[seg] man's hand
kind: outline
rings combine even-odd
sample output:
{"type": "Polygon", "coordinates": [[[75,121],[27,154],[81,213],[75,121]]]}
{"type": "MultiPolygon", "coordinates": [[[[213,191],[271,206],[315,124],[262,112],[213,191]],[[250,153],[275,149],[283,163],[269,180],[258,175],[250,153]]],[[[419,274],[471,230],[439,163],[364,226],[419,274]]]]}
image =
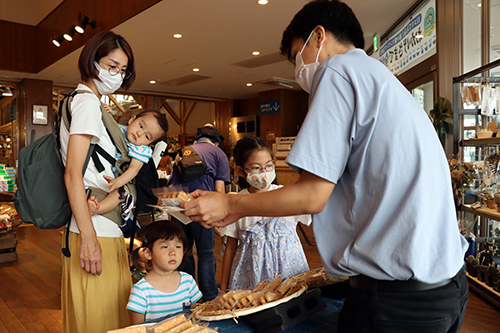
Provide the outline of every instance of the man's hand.
{"type": "Polygon", "coordinates": [[[224,227],[238,220],[241,216],[229,215],[229,210],[228,195],[215,192],[197,190],[191,193],[194,199],[184,203],[181,203],[181,207],[187,209],[182,212],[194,221],[200,222],[205,228],[218,227],[224,227]]]}
{"type": "Polygon", "coordinates": [[[81,268],[95,276],[102,274],[102,252],[99,241],[98,241],[96,236],[87,236],[81,235],[81,240],[80,251],[79,255],[81,268]]]}

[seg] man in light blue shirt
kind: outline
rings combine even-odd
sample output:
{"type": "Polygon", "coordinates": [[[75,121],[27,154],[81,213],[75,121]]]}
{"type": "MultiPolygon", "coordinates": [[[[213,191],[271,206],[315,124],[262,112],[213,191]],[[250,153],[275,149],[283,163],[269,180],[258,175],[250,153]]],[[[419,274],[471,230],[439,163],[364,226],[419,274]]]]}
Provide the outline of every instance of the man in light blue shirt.
{"type": "Polygon", "coordinates": [[[339,317],[339,332],[459,332],[468,296],[468,284],[462,268],[467,242],[459,233],[447,160],[434,129],[425,112],[400,82],[378,61],[365,55],[363,31],[352,10],[345,4],[336,0],[316,0],[307,4],[296,15],[283,34],[281,50],[296,67],[296,81],[310,94],[309,111],[286,161],[301,176],[297,182],[276,191],[248,196],[218,196],[197,192],[193,195],[200,198],[184,205],[190,218],[215,226],[231,223],[236,217],[253,215],[278,216],[313,213],[313,225],[318,248],[327,272],[334,276],[346,275],[351,277],[351,287],[339,317]]]}

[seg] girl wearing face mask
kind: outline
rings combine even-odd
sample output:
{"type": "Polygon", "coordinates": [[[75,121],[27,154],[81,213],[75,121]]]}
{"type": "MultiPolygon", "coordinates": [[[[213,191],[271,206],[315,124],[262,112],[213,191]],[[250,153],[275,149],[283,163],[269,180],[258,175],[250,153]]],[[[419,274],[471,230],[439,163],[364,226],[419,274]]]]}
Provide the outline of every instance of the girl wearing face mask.
{"type": "MultiPolygon", "coordinates": [[[[311,215],[299,215],[301,216],[278,217],[268,217],[256,216],[243,218],[221,230],[227,237],[227,242],[223,258],[221,284],[220,290],[223,294],[228,288],[232,290],[243,289],[251,289],[260,282],[266,280],[272,280],[278,277],[283,279],[309,270],[306,258],[299,238],[296,232],[296,226],[299,221],[307,225],[311,224],[311,215]]],[[[258,137],[248,136],[238,141],[234,149],[235,171],[238,176],[245,179],[249,186],[237,194],[242,195],[275,190],[283,186],[273,184],[275,177],[275,165],[273,160],[272,151],[267,141],[258,137]]]]}
{"type": "Polygon", "coordinates": [[[110,31],[105,31],[97,34],[85,45],[79,57],[78,66],[82,81],[76,88],[77,93],[71,103],[71,122],[69,132],[64,125],[60,129],[61,155],[66,167],[64,178],[73,215],[68,230],[70,257],[63,256],[62,263],[61,301],[62,307],[62,332],[105,332],[130,325],[130,319],[126,309],[127,301],[132,284],[124,238],[118,224],[99,214],[90,217],[87,201],[86,188],[91,186],[107,191],[107,181],[103,176],[113,177],[110,163],[103,163],[105,169],[102,173],[98,172],[93,161],[89,162],[83,176],[82,171],[90,143],[97,143],[111,155],[115,157],[116,149],[110,138],[102,121],[101,112],[101,96],[115,92],[119,88],[128,89],[133,83],[135,76],[134,58],[131,47],[124,38],[110,31]]]}

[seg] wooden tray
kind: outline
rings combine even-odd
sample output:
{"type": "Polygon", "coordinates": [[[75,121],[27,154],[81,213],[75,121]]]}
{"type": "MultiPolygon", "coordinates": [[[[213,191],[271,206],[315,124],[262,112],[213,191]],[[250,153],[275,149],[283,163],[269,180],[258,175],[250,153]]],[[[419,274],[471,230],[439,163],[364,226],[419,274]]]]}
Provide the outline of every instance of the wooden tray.
{"type": "Polygon", "coordinates": [[[234,310],[230,313],[213,316],[203,316],[198,313],[195,313],[195,317],[200,320],[207,321],[215,321],[234,318],[245,316],[259,312],[267,309],[272,308],[289,301],[300,296],[306,291],[307,287],[304,285],[303,287],[293,294],[278,300],[271,302],[267,303],[263,305],[247,309],[234,310]]]}

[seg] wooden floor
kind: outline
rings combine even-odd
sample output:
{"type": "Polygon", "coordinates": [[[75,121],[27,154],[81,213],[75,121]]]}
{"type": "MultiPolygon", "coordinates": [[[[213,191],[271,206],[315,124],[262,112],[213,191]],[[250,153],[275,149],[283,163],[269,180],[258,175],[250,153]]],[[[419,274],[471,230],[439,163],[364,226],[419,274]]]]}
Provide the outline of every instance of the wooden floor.
{"type": "MultiPolygon", "coordinates": [[[[60,230],[39,230],[33,227],[20,227],[17,232],[18,242],[17,250],[19,257],[17,262],[0,264],[0,333],[21,332],[37,333],[45,332],[56,333],[61,331],[60,289],[61,277],[61,254],[60,250],[61,236],[60,230]]],[[[500,310],[483,299],[473,292],[471,292],[461,333],[481,333],[500,332],[500,310]]],[[[301,235],[305,251],[311,268],[321,266],[321,261],[314,243],[314,238],[310,228],[303,228],[312,241],[312,245],[308,246],[301,235]]],[[[216,236],[216,245],[215,250],[218,267],[217,281],[220,281],[221,256],[220,251],[220,238],[216,236]]]]}

